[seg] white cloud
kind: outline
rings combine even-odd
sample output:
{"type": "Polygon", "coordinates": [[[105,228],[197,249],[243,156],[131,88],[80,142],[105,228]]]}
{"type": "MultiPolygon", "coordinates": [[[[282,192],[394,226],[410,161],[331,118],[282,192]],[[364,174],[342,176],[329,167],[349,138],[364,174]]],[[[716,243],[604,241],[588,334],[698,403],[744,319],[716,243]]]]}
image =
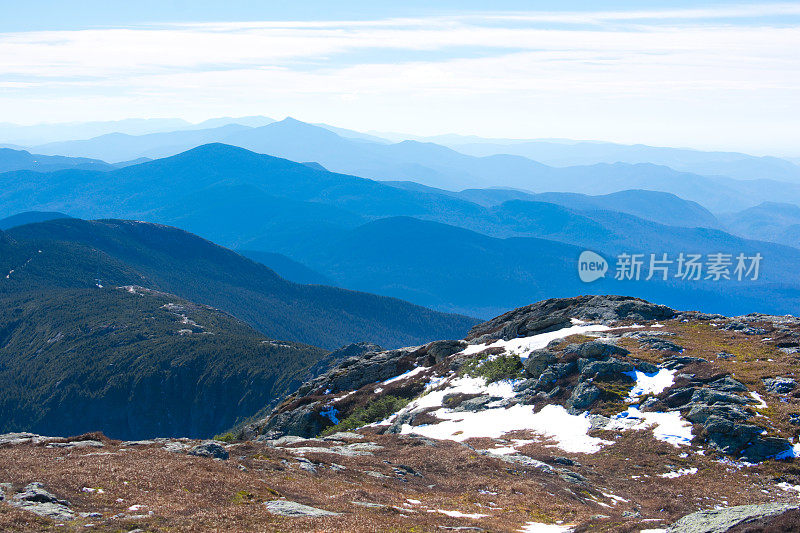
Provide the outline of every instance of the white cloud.
{"type": "Polygon", "coordinates": [[[290,114],[365,128],[396,129],[411,126],[422,133],[462,128],[471,132],[504,135],[593,137],[621,140],[696,144],[717,142],[747,144],[759,129],[760,144],[782,142],[790,123],[796,124],[800,116],[797,88],[800,84],[800,31],[786,22],[800,12],[800,4],[752,4],[714,9],[580,13],[515,13],[366,21],[268,22],[216,23],[0,34],[0,108],[5,120],[22,122],[114,118],[130,115],[182,114],[190,119],[232,113],[290,114]],[[753,23],[747,17],[786,15],[780,27],[753,23]],[[520,125],[522,116],[538,117],[534,124],[520,125]],[[715,139],[708,138],[715,129],[726,129],[715,139]],[[741,18],[738,24],[723,23],[726,18],[741,18]],[[463,121],[464,114],[482,122],[463,121]]]}

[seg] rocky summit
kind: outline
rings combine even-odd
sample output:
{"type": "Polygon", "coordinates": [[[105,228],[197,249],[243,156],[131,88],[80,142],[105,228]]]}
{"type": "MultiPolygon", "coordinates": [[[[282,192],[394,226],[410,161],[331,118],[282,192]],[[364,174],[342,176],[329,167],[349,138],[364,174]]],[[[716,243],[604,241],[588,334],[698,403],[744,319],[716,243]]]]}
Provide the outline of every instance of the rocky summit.
{"type": "Polygon", "coordinates": [[[0,435],[0,531],[298,531],[689,532],[698,533],[795,531],[800,520],[800,443],[800,393],[795,376],[800,358],[800,319],[758,314],[735,317],[678,311],[638,299],[611,295],[547,300],[520,308],[474,327],[465,338],[389,350],[368,342],[344,347],[310,370],[305,382],[262,419],[242,425],[212,441],[169,438],[122,442],[98,433],[66,438],[23,433],[0,435]]]}

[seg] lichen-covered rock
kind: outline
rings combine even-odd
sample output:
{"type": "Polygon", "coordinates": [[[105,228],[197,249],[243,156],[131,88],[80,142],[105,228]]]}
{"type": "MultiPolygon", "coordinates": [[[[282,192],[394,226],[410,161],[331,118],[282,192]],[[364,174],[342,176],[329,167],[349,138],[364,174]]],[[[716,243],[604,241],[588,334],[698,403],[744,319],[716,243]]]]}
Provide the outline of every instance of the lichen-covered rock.
{"type": "Polygon", "coordinates": [[[749,389],[742,383],[729,376],[725,377],[712,382],[707,385],[708,387],[719,391],[728,392],[745,392],[749,389]]]}
{"type": "Polygon", "coordinates": [[[525,370],[527,375],[532,378],[539,378],[544,371],[558,360],[558,357],[555,353],[545,349],[540,350],[535,350],[530,353],[524,363],[525,370]]]}
{"type": "Polygon", "coordinates": [[[213,441],[206,441],[199,445],[192,447],[187,453],[190,455],[226,460],[229,458],[229,452],[220,444],[213,441]]]}
{"type": "Polygon", "coordinates": [[[338,516],[341,514],[309,506],[295,502],[286,500],[275,500],[263,503],[269,513],[276,515],[288,517],[303,518],[312,518],[334,516],[338,516]]]}
{"type": "Polygon", "coordinates": [[[784,377],[767,378],[763,380],[766,390],[775,394],[787,394],[793,391],[797,386],[796,380],[792,378],[784,377]]]}
{"type": "Polygon", "coordinates": [[[787,451],[792,447],[789,440],[772,437],[762,437],[763,428],[750,424],[737,423],[719,416],[710,416],[704,423],[704,428],[709,442],[723,453],[734,456],[739,456],[743,459],[752,462],[759,462],[787,451]]]}
{"type": "Polygon", "coordinates": [[[293,409],[276,413],[268,419],[262,431],[264,433],[274,432],[277,435],[291,435],[303,437],[312,437],[317,435],[331,423],[319,414],[320,405],[318,401],[309,404],[299,406],[293,409]]]}
{"type": "Polygon", "coordinates": [[[752,523],[765,518],[776,516],[799,507],[797,503],[774,503],[770,504],[748,505],[718,509],[704,510],[685,516],[667,528],[667,533],[724,533],[737,526],[752,523]]]}
{"type": "Polygon", "coordinates": [[[601,393],[600,389],[591,383],[581,381],[574,389],[568,401],[568,405],[571,410],[585,410],[600,397],[601,393]]]}
{"type": "Polygon", "coordinates": [[[549,299],[516,309],[472,328],[468,335],[467,340],[473,343],[480,343],[500,339],[509,340],[515,338],[529,336],[570,326],[572,318],[603,323],[609,323],[622,320],[636,320],[643,321],[668,319],[675,315],[675,311],[665,306],[653,304],[637,298],[611,295],[601,296],[588,295],[571,298],[559,298],[549,299]]]}
{"type": "Polygon", "coordinates": [[[594,361],[584,366],[581,370],[581,379],[593,378],[603,380],[626,380],[631,381],[630,377],[624,374],[626,372],[632,372],[635,368],[633,364],[613,358],[606,361],[594,361]]]}
{"type": "Polygon", "coordinates": [[[565,355],[574,355],[580,358],[589,359],[604,359],[616,355],[626,355],[630,353],[629,351],[616,345],[600,341],[592,341],[583,343],[568,345],[564,350],[565,355]]]}
{"type": "Polygon", "coordinates": [[[69,508],[70,504],[67,500],[60,499],[45,489],[44,485],[39,482],[34,482],[29,484],[21,491],[13,495],[10,501],[11,505],[44,517],[60,520],[71,520],[75,518],[75,513],[69,508]]]}

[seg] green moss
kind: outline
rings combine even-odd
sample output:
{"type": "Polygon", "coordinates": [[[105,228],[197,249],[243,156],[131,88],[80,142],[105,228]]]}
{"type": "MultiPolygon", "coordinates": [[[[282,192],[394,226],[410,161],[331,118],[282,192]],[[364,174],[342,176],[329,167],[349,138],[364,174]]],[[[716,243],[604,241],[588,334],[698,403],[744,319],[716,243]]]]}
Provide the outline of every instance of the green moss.
{"type": "Polygon", "coordinates": [[[342,431],[351,431],[368,424],[380,421],[403,408],[410,402],[410,399],[402,398],[390,395],[386,395],[380,397],[369,403],[361,407],[356,408],[351,414],[337,424],[328,428],[322,432],[322,435],[329,435],[335,432],[342,431]]]}
{"type": "Polygon", "coordinates": [[[232,503],[241,505],[251,503],[256,499],[255,495],[245,490],[242,490],[235,493],[232,498],[232,503]]]}
{"type": "Polygon", "coordinates": [[[213,440],[229,443],[236,442],[237,438],[232,432],[228,432],[226,433],[214,436],[213,440]]]}
{"type": "Polygon", "coordinates": [[[489,383],[509,379],[518,379],[524,377],[524,368],[520,358],[515,355],[507,355],[503,354],[492,358],[484,358],[476,357],[469,360],[462,366],[462,374],[474,377],[483,377],[489,383]]]}

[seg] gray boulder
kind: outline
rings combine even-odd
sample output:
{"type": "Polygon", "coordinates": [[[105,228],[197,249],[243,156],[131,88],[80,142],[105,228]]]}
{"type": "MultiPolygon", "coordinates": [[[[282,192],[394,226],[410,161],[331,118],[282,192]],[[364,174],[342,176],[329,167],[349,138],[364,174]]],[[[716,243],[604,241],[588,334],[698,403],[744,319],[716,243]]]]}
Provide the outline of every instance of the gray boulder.
{"type": "Polygon", "coordinates": [[[564,351],[565,355],[575,354],[580,358],[593,359],[605,359],[614,355],[626,355],[630,353],[629,351],[616,345],[599,341],[590,341],[585,343],[575,344],[571,344],[566,347],[564,351]]]}
{"type": "Polygon", "coordinates": [[[453,411],[462,412],[475,412],[485,410],[487,405],[488,404],[494,401],[501,400],[501,397],[486,395],[481,395],[476,397],[465,400],[458,405],[453,411]]]}
{"type": "Polygon", "coordinates": [[[597,400],[601,394],[600,389],[594,385],[583,381],[578,383],[568,401],[568,406],[574,411],[584,410],[587,408],[597,400]]]}
{"type": "Polygon", "coordinates": [[[707,387],[716,390],[724,392],[747,392],[748,388],[742,383],[727,375],[726,377],[719,379],[708,384],[707,387]]]}
{"type": "Polygon", "coordinates": [[[644,412],[658,412],[666,410],[665,404],[659,398],[651,397],[641,404],[640,410],[644,412]]]}
{"type": "Polygon", "coordinates": [[[711,405],[705,404],[694,404],[685,416],[690,421],[696,423],[705,423],[710,417],[714,416],[726,419],[732,421],[744,421],[754,414],[744,406],[725,404],[715,404],[711,405]]]}
{"type": "Polygon", "coordinates": [[[696,357],[686,356],[677,356],[675,357],[671,357],[664,361],[662,366],[670,370],[674,370],[682,368],[690,364],[701,363],[709,363],[706,359],[696,357]]]}
{"type": "Polygon", "coordinates": [[[768,378],[763,380],[766,390],[775,394],[787,394],[791,392],[796,388],[797,384],[795,379],[786,377],[776,377],[774,378],[768,378]]]}
{"type": "Polygon", "coordinates": [[[586,295],[572,298],[555,298],[542,301],[510,311],[487,322],[475,326],[470,330],[467,340],[473,342],[486,342],[499,339],[509,340],[514,338],[529,336],[570,326],[572,318],[601,323],[611,323],[622,320],[646,321],[671,319],[675,314],[673,310],[665,306],[653,304],[637,298],[612,295],[586,295]]]}
{"type": "Polygon", "coordinates": [[[682,352],[684,348],[676,343],[661,337],[651,336],[647,336],[645,337],[640,337],[639,340],[640,344],[646,347],[654,350],[674,352],[678,353],[682,352]]]}
{"type": "Polygon", "coordinates": [[[443,340],[429,343],[425,348],[428,356],[432,359],[431,363],[437,364],[442,362],[449,356],[462,351],[468,346],[468,342],[461,340],[443,340]]]}
{"type": "Polygon", "coordinates": [[[763,519],[777,516],[799,507],[798,503],[772,503],[770,504],[749,505],[717,509],[703,510],[685,516],[667,528],[667,533],[724,533],[737,526],[741,525],[750,524],[763,519]]]}
{"type": "Polygon", "coordinates": [[[652,363],[645,361],[640,361],[636,363],[636,370],[642,372],[646,374],[654,374],[659,371],[659,367],[652,363]]]}
{"type": "Polygon", "coordinates": [[[718,416],[712,416],[705,420],[704,426],[708,440],[712,445],[725,454],[739,457],[750,462],[759,462],[775,456],[792,448],[791,444],[788,440],[774,437],[762,437],[763,428],[749,424],[737,423],[718,416]]]}
{"type": "Polygon", "coordinates": [[[581,370],[581,379],[593,378],[603,380],[633,380],[624,372],[631,372],[635,370],[634,364],[629,363],[612,358],[606,361],[596,361],[586,364],[581,370]]]}
{"type": "Polygon", "coordinates": [[[306,405],[302,405],[293,409],[276,413],[268,419],[262,431],[265,434],[270,433],[274,436],[279,435],[287,435],[298,436],[308,438],[313,437],[319,434],[330,424],[330,420],[324,417],[319,414],[320,402],[314,402],[306,405]]]}
{"type": "Polygon", "coordinates": [[[524,363],[524,367],[527,375],[532,378],[539,378],[544,371],[558,360],[557,354],[545,349],[532,351],[524,363]]]}
{"type": "Polygon", "coordinates": [[[225,448],[217,442],[211,441],[207,441],[199,445],[192,447],[187,453],[190,455],[225,460],[229,459],[229,454],[225,448]]]}
{"type": "Polygon", "coordinates": [[[768,330],[764,328],[751,326],[742,321],[734,320],[719,326],[719,330],[736,331],[748,335],[760,335],[767,334],[768,330]]]}
{"type": "Polygon", "coordinates": [[[295,502],[286,500],[274,500],[263,503],[265,507],[271,514],[279,516],[301,518],[313,518],[334,516],[338,516],[341,514],[309,506],[295,502]]]}
{"type": "Polygon", "coordinates": [[[706,388],[702,388],[694,391],[691,400],[692,403],[713,404],[720,403],[744,405],[750,403],[754,403],[754,400],[742,397],[732,393],[706,388]]]}
{"type": "Polygon", "coordinates": [[[698,389],[691,387],[682,387],[678,388],[672,389],[664,400],[664,402],[668,407],[673,408],[679,407],[684,405],[691,401],[694,394],[698,389]]]}
{"type": "Polygon", "coordinates": [[[43,517],[59,520],[71,520],[75,518],[75,513],[69,508],[70,504],[68,501],[60,499],[45,489],[43,483],[35,482],[29,484],[20,492],[14,495],[9,503],[14,506],[33,513],[43,517]]]}

